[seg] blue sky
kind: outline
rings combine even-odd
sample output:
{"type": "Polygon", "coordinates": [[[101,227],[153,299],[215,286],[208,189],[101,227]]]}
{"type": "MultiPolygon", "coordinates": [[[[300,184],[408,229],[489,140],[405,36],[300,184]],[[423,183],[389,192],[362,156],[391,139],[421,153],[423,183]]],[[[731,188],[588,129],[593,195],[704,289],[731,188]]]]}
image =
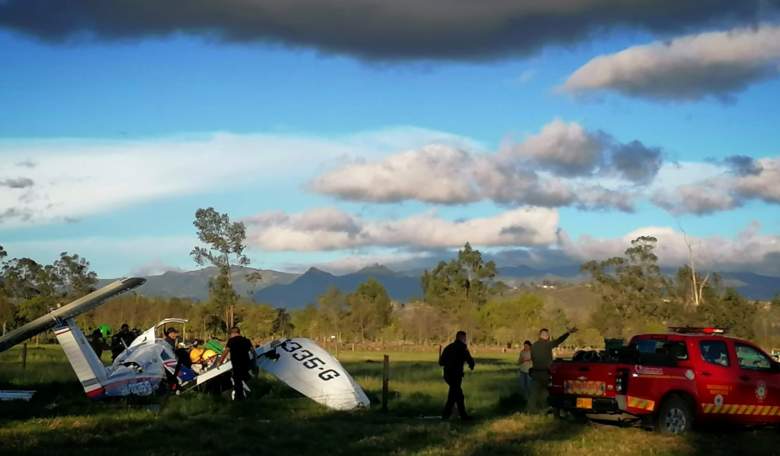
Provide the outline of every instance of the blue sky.
{"type": "MultiPolygon", "coordinates": [[[[238,220],[261,216],[262,222],[249,223],[252,261],[258,267],[298,270],[314,264],[338,271],[376,262],[413,261],[476,238],[489,251],[517,248],[560,250],[575,260],[618,253],[631,233],[653,226],[666,244],[669,263],[681,262],[680,228],[698,241],[701,250],[726,245],[721,255],[700,254],[705,265],[780,274],[774,253],[780,252],[779,192],[768,181],[780,166],[778,50],[759,51],[752,62],[725,59],[727,66],[764,65],[770,70],[690,99],[678,94],[708,80],[686,81],[684,89],[648,87],[627,93],[625,81],[601,81],[598,90],[562,89],[573,73],[598,56],[608,56],[659,40],[717,32],[739,26],[730,24],[659,36],[649,31],[621,28],[563,45],[549,43],[526,55],[504,55],[488,59],[372,59],[346,51],[330,52],[313,46],[275,44],[262,39],[229,43],[195,33],[129,36],[119,40],[82,36],[56,43],[9,28],[0,30],[0,175],[0,242],[11,255],[49,262],[63,249],[84,254],[102,277],[195,266],[187,254],[194,243],[193,214],[198,207],[212,206],[238,220]],[[518,190],[508,200],[495,196],[497,189],[477,179],[475,194],[463,198],[419,195],[412,187],[389,196],[341,181],[397,169],[386,159],[439,144],[466,153],[465,163],[489,161],[505,152],[519,169],[537,172],[542,189],[560,181],[571,187],[568,203],[539,203],[518,190]],[[551,154],[526,140],[557,132],[569,138],[581,134],[590,141],[621,145],[640,140],[644,150],[660,150],[659,165],[650,182],[618,181],[610,164],[601,163],[582,174],[558,174],[551,154]],[[547,232],[515,237],[486,232],[499,215],[529,207],[536,217],[555,217],[547,232]],[[595,184],[632,198],[632,213],[608,204],[583,203],[575,196],[595,184]],[[751,176],[737,176],[722,160],[737,155],[752,157],[765,171],[751,176]],[[697,203],[675,200],[686,184],[699,196],[725,191],[720,200],[697,203]],[[430,226],[446,222],[436,233],[422,236],[415,224],[430,226]],[[9,184],[20,177],[36,182],[28,188],[9,184]],[[387,232],[417,231],[389,242],[387,232]],[[733,255],[757,244],[760,250],[735,259],[733,255]],[[437,237],[463,233],[464,238],[445,242],[437,237]],[[343,218],[359,228],[341,233],[343,218]],[[301,235],[329,242],[300,244],[301,235]],[[194,143],[202,158],[187,158],[194,143]],[[485,225],[463,226],[462,222],[483,219],[485,225]],[[272,213],[285,216],[272,222],[262,217],[272,213]],[[665,204],[652,197],[666,191],[665,204]],[[330,183],[314,184],[330,175],[330,183]],[[558,119],[560,126],[544,130],[558,119]]],[[[547,224],[517,213],[507,222],[526,230],[547,224]]],[[[609,161],[610,146],[604,145],[603,160],[609,161]]],[[[662,48],[658,61],[669,63],[662,48]]]]}

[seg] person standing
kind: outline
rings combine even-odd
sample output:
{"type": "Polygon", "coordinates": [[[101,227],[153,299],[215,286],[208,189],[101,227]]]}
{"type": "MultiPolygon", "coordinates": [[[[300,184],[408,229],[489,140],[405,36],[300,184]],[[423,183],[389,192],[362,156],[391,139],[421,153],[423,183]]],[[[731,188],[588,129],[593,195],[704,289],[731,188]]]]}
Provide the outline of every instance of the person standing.
{"type": "Polygon", "coordinates": [[[547,405],[548,389],[550,376],[549,369],[553,361],[553,349],[561,344],[571,334],[577,332],[576,327],[569,330],[554,340],[550,340],[550,334],[548,329],[544,328],[539,331],[539,339],[531,345],[531,358],[532,362],[531,375],[532,382],[528,408],[530,412],[536,412],[546,409],[547,405]]]}
{"type": "Polygon", "coordinates": [[[112,356],[112,361],[127,348],[128,348],[135,338],[132,332],[131,332],[127,323],[122,324],[119,332],[115,334],[112,338],[111,346],[112,356]]]}
{"type": "Polygon", "coordinates": [[[249,373],[255,358],[255,353],[252,344],[250,340],[242,336],[238,327],[234,327],[230,329],[230,336],[218,364],[222,365],[229,354],[232,366],[232,376],[234,388],[233,399],[238,401],[245,399],[244,382],[250,379],[249,373]]]}
{"type": "Polygon", "coordinates": [[[91,333],[89,342],[96,354],[99,359],[102,357],[102,353],[105,347],[106,343],[102,333],[99,327],[96,327],[91,333]]]}
{"type": "Polygon", "coordinates": [[[530,372],[532,367],[532,354],[531,356],[532,343],[528,340],[523,342],[523,347],[518,358],[520,382],[522,393],[527,402],[530,394],[531,380],[530,372]]]}
{"type": "Polygon", "coordinates": [[[456,339],[443,350],[439,359],[439,365],[443,367],[443,376],[445,381],[449,387],[447,400],[443,412],[442,417],[444,420],[449,419],[454,405],[457,405],[458,411],[461,419],[468,420],[471,418],[467,413],[465,407],[465,400],[462,388],[462,382],[464,374],[464,363],[467,363],[470,369],[473,370],[475,366],[475,362],[469,352],[467,344],[467,334],[463,331],[458,331],[456,335],[456,339]]]}

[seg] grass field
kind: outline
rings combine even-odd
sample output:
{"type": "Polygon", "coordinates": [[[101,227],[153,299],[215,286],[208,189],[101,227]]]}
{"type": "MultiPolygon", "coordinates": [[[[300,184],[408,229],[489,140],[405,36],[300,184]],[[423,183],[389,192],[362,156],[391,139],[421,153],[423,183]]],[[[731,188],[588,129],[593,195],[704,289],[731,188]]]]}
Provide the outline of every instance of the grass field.
{"type": "MultiPolygon", "coordinates": [[[[468,423],[436,420],[447,393],[435,363],[436,353],[391,353],[390,411],[383,414],[378,407],[354,413],[333,412],[316,404],[267,376],[253,381],[254,397],[241,404],[233,403],[222,397],[194,393],[157,402],[132,403],[122,400],[98,402],[87,400],[57,345],[30,348],[27,370],[21,370],[18,349],[0,355],[0,388],[35,388],[38,392],[32,402],[0,403],[0,454],[162,454],[265,454],[317,455],[348,454],[494,455],[511,454],[555,455],[561,454],[626,455],[685,455],[780,454],[780,433],[774,430],[722,429],[697,432],[685,437],[669,437],[633,427],[556,420],[550,416],[529,416],[522,412],[523,404],[518,393],[513,355],[485,354],[477,357],[477,369],[463,380],[468,408],[479,419],[468,423]]],[[[382,353],[341,353],[341,361],[377,404],[381,389],[382,353]]]]}

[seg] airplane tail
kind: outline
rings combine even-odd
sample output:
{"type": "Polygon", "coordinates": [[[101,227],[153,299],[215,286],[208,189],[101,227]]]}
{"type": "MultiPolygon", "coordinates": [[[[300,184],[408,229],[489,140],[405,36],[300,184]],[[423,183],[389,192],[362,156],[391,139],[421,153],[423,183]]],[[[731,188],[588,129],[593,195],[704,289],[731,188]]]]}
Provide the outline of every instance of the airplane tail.
{"type": "Polygon", "coordinates": [[[54,330],[57,339],[83,387],[88,397],[93,398],[101,397],[105,391],[103,386],[107,378],[107,373],[106,369],[82,332],[73,319],[66,319],[63,324],[54,330]]]}

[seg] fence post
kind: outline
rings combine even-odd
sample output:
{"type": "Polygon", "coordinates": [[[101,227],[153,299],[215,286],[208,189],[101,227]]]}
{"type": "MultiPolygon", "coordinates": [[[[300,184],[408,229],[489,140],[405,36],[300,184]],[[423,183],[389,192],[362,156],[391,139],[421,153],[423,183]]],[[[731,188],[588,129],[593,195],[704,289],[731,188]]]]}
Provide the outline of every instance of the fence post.
{"type": "Polygon", "coordinates": [[[385,354],[384,356],[383,371],[382,394],[382,411],[387,413],[388,407],[389,383],[389,355],[385,354]]]}
{"type": "Polygon", "coordinates": [[[27,344],[26,342],[23,344],[21,357],[22,365],[22,370],[26,369],[27,359],[27,344]]]}

